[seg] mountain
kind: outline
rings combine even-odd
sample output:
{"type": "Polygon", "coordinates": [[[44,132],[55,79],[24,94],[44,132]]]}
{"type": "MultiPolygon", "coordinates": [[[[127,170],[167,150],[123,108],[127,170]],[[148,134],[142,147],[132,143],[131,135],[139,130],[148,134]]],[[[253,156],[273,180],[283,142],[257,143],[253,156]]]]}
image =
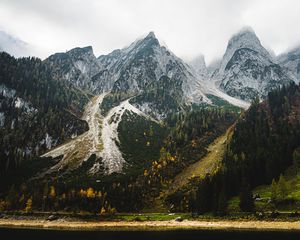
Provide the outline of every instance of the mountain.
{"type": "Polygon", "coordinates": [[[294,48],[294,49],[286,53],[282,54],[279,56],[278,56],[277,60],[280,65],[285,67],[296,77],[298,82],[300,81],[300,47],[296,48],[294,48]]]}
{"type": "MultiPolygon", "coordinates": [[[[85,109],[83,118],[88,122],[90,131],[42,156],[56,158],[63,155],[61,161],[43,174],[52,174],[60,170],[60,176],[82,168],[83,163],[89,164],[87,171],[96,175],[102,173],[107,174],[120,173],[126,169],[131,169],[130,163],[138,161],[131,151],[134,149],[125,143],[132,141],[131,134],[122,135],[122,126],[128,126],[128,120],[133,128],[138,124],[144,126],[143,130],[135,130],[145,132],[148,126],[156,130],[157,141],[160,145],[155,144],[147,147],[148,151],[152,149],[148,155],[144,157],[142,161],[149,161],[153,155],[157,156],[164,134],[159,121],[167,118],[169,114],[184,110],[190,103],[199,104],[209,101],[201,91],[201,84],[193,74],[192,69],[180,59],[160,44],[154,33],[150,32],[146,37],[136,41],[129,46],[120,50],[116,50],[107,55],[103,55],[96,59],[90,47],[74,49],[65,53],[54,54],[44,61],[48,65],[54,68],[54,75],[75,86],[95,94],[102,93],[92,99],[85,109]],[[107,81],[101,81],[103,77],[104,75],[107,81]],[[93,88],[97,83],[97,88],[93,88]],[[91,158],[92,154],[96,158],[91,158]]],[[[137,145],[139,150],[144,148],[137,142],[132,142],[131,146],[137,145]]]]}
{"type": "Polygon", "coordinates": [[[183,110],[187,105],[194,104],[210,103],[210,101],[203,92],[204,86],[203,81],[192,68],[177,57],[169,50],[160,44],[154,33],[150,32],[146,37],[137,40],[128,46],[122,49],[118,49],[106,55],[102,55],[97,58],[94,55],[91,47],[80,48],[76,48],[64,53],[58,53],[51,56],[44,61],[54,69],[56,77],[67,81],[80,88],[95,94],[107,92],[112,92],[105,97],[101,103],[101,107],[104,113],[117,106],[126,98],[133,97],[130,101],[136,108],[157,119],[165,118],[170,112],[183,110]]]}
{"type": "Polygon", "coordinates": [[[44,62],[52,67],[54,73],[56,77],[62,79],[71,83],[75,86],[89,91],[93,93],[98,93],[105,89],[106,79],[102,79],[97,78],[97,82],[92,80],[101,72],[101,76],[105,76],[105,72],[103,72],[101,66],[94,55],[92,47],[88,46],[83,48],[75,48],[65,53],[57,53],[47,58],[44,62]]]}
{"type": "Polygon", "coordinates": [[[250,102],[256,95],[262,98],[265,98],[268,92],[283,85],[286,85],[290,83],[294,80],[273,58],[261,44],[255,33],[252,29],[245,28],[231,38],[228,43],[227,48],[220,65],[219,69],[213,77],[219,83],[219,87],[230,96],[236,97],[250,102]]]}
{"type": "Polygon", "coordinates": [[[205,61],[204,55],[199,55],[199,56],[195,58],[189,62],[188,63],[195,71],[197,75],[200,79],[206,80],[209,79],[208,74],[208,70],[205,61]]]}
{"type": "Polygon", "coordinates": [[[207,69],[209,77],[210,78],[215,75],[219,68],[220,68],[221,62],[223,60],[219,59],[216,59],[212,61],[207,67],[207,69]]]}
{"type": "Polygon", "coordinates": [[[136,41],[126,48],[116,51],[115,51],[108,55],[99,57],[100,62],[103,64],[114,77],[114,84],[112,90],[113,92],[124,91],[136,94],[140,94],[145,91],[149,85],[161,80],[164,77],[168,77],[173,82],[173,86],[179,85],[182,92],[182,102],[188,102],[199,103],[207,100],[201,89],[201,83],[193,73],[191,68],[169,50],[160,44],[152,31],[144,38],[136,41]]]}

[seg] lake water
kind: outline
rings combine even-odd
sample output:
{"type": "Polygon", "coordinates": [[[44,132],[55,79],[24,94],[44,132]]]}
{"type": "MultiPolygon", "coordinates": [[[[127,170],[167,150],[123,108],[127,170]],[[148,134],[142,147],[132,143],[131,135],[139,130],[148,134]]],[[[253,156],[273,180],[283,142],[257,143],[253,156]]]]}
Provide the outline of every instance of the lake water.
{"type": "Polygon", "coordinates": [[[50,230],[24,229],[0,228],[0,239],[3,240],[9,239],[10,240],[51,240],[66,240],[70,239],[75,240],[87,240],[91,239],[96,240],[136,240],[134,239],[143,240],[208,240],[206,239],[215,240],[272,240],[287,240],[291,239],[296,240],[300,240],[300,231],[293,232],[275,231],[267,231],[263,232],[255,231],[235,231],[229,230],[225,231],[215,230],[197,230],[159,231],[112,231],[72,231],[50,230]]]}

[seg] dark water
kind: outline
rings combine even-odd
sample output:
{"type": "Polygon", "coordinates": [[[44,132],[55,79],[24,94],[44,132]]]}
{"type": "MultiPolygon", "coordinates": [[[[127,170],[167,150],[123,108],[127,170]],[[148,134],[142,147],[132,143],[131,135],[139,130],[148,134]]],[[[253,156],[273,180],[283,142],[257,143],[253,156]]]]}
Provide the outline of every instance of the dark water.
{"type": "Polygon", "coordinates": [[[287,240],[291,239],[296,240],[300,240],[300,231],[295,232],[269,231],[262,232],[256,231],[240,231],[200,230],[192,230],[164,231],[98,231],[71,231],[49,230],[23,229],[0,228],[0,239],[3,240],[9,239],[10,240],[50,240],[66,240],[70,239],[75,240],[87,240],[91,239],[96,240],[136,240],[134,239],[143,240],[208,240],[206,239],[215,240],[223,240],[227,239],[232,240],[287,240]]]}

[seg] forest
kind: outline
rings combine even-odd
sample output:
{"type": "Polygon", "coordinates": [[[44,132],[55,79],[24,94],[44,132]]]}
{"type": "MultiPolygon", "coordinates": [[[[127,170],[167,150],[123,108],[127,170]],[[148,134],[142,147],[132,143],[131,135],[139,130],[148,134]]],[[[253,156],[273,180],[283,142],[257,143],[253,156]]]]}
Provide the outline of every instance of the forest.
{"type": "Polygon", "coordinates": [[[279,193],[285,191],[285,181],[282,174],[286,169],[292,166],[297,170],[299,166],[300,126],[300,87],[292,83],[290,86],[275,90],[268,94],[268,98],[260,103],[258,97],[253,101],[251,107],[241,115],[235,125],[232,138],[227,148],[220,171],[213,175],[208,175],[203,179],[197,179],[192,182],[192,186],[186,189],[182,189],[169,197],[168,201],[172,203],[176,203],[177,209],[201,213],[212,212],[222,215],[226,213],[228,199],[233,196],[240,195],[240,205],[241,210],[248,212],[254,211],[254,201],[252,189],[259,185],[272,183],[274,189],[278,188],[279,195],[271,198],[273,200],[284,200],[283,194],[279,193]]]}
{"type": "Polygon", "coordinates": [[[0,107],[0,111],[4,116],[1,122],[0,135],[0,176],[9,170],[13,170],[20,165],[22,161],[30,160],[54,146],[59,144],[75,135],[81,134],[88,129],[87,123],[80,119],[84,106],[88,101],[88,95],[77,89],[71,85],[54,77],[50,66],[45,64],[39,58],[22,58],[16,59],[4,52],[0,52],[0,86],[1,90],[0,95],[1,102],[0,107]]]}

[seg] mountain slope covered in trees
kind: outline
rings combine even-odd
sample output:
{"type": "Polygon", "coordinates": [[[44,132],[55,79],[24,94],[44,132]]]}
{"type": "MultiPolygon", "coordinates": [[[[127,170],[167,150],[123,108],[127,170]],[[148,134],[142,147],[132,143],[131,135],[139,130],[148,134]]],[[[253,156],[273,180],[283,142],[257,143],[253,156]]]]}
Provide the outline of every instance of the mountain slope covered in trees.
{"type": "Polygon", "coordinates": [[[245,211],[252,211],[254,206],[252,198],[251,189],[259,185],[269,183],[274,179],[278,179],[285,170],[292,165],[295,160],[295,154],[300,145],[300,133],[299,129],[300,119],[300,87],[294,84],[287,87],[283,87],[268,94],[267,100],[260,103],[257,98],[252,104],[248,111],[242,114],[235,126],[233,134],[224,156],[220,170],[216,173],[212,175],[208,175],[201,179],[195,179],[187,189],[181,189],[168,198],[170,204],[175,204],[180,209],[195,211],[202,213],[212,211],[223,215],[226,211],[228,198],[232,196],[240,194],[242,204],[241,209],[245,211]]]}
{"type": "Polygon", "coordinates": [[[0,109],[1,122],[0,127],[0,146],[1,175],[9,169],[13,169],[17,166],[24,160],[37,156],[64,141],[87,130],[87,124],[80,119],[83,107],[87,102],[88,98],[82,91],[54,78],[50,68],[40,60],[36,58],[24,58],[16,59],[5,53],[0,53],[0,96],[1,100],[0,109]]]}

